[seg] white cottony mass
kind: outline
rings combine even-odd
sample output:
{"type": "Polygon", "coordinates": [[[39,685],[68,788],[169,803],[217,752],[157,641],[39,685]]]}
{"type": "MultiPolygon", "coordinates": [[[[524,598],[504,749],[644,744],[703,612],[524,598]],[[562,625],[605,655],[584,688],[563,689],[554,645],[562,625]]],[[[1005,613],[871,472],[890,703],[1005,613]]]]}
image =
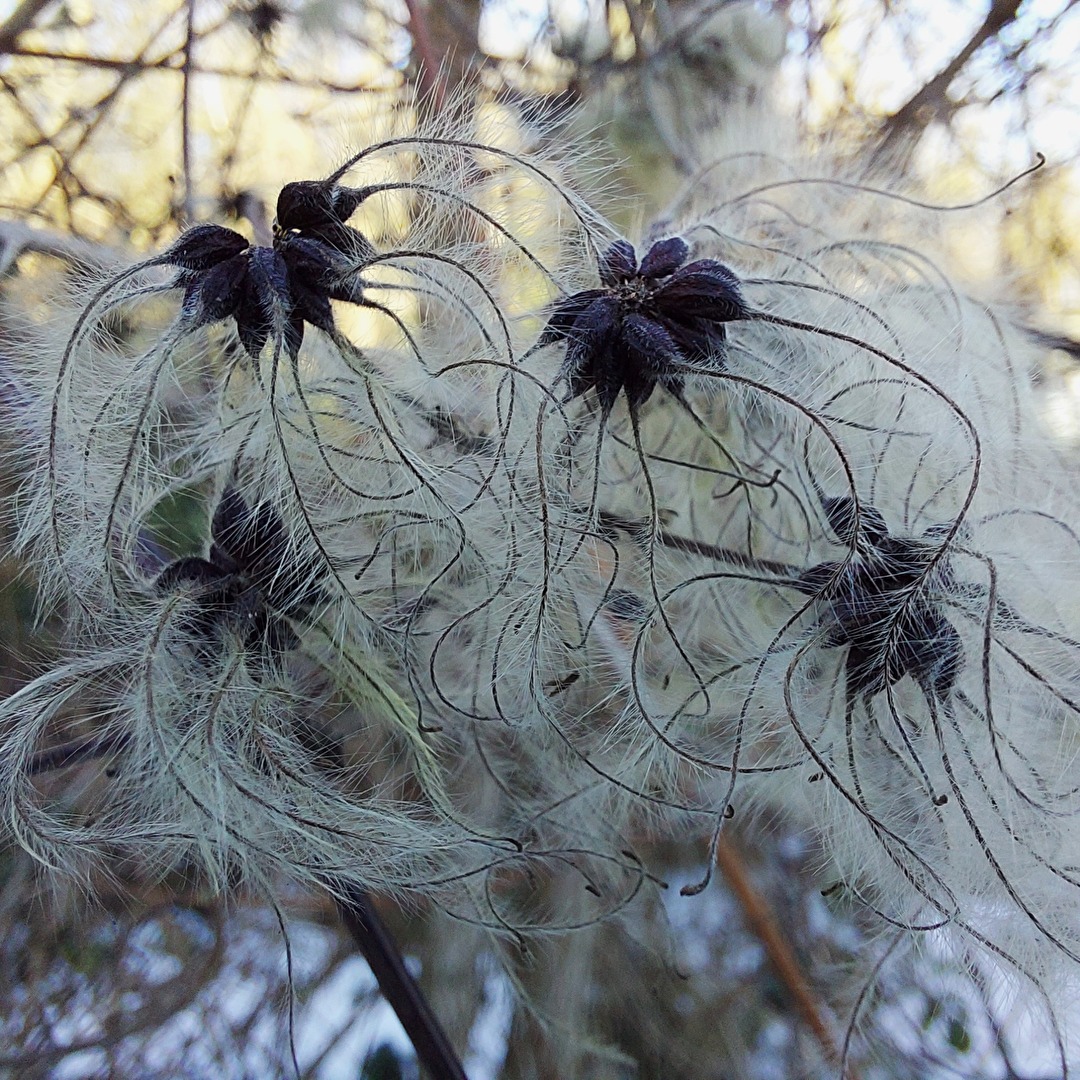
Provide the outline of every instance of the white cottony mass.
{"type": "Polygon", "coordinates": [[[649,864],[647,837],[676,835],[696,844],[702,865],[671,905],[703,891],[731,816],[783,814],[817,836],[829,894],[903,945],[1013,972],[1048,1025],[1059,1063],[1073,1055],[1053,1017],[1080,971],[1080,507],[1061,451],[1044,429],[1031,391],[1038,345],[993,305],[964,296],[932,259],[936,209],[816,162],[749,152],[717,157],[661,219],[627,239],[589,205],[584,145],[547,159],[448,124],[363,148],[330,177],[283,188],[272,243],[260,246],[221,226],[196,225],[158,255],[107,277],[17,361],[19,422],[35,459],[18,502],[22,547],[36,562],[45,603],[67,613],[66,660],[0,705],[0,809],[11,836],[45,866],[88,885],[119,856],[152,878],[181,872],[224,892],[245,881],[271,891],[288,879],[430,898],[500,940],[549,942],[654,904],[662,883],[649,864]],[[198,505],[197,543],[178,543],[162,528],[182,498],[198,505]],[[97,759],[101,775],[67,797],[64,770],[97,759]]]}

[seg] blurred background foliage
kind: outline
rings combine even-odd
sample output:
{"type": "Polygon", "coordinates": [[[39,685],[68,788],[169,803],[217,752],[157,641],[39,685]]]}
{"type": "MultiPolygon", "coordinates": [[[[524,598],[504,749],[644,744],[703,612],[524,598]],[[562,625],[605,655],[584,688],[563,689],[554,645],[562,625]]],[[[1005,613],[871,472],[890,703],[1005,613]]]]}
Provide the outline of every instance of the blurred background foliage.
{"type": "MultiPolygon", "coordinates": [[[[1048,415],[1065,438],[1080,439],[1080,171],[1080,12],[1075,0],[609,0],[11,0],[0,3],[0,393],[18,394],[7,365],[34,322],[49,318],[46,298],[85,268],[165,245],[187,224],[213,219],[265,241],[281,184],[326,174],[347,151],[396,131],[413,108],[443,112],[465,99],[510,105],[524,128],[542,114],[546,139],[600,139],[614,161],[605,204],[632,235],[704,164],[711,145],[732,147],[725,124],[749,100],[831,152],[859,159],[880,185],[948,205],[974,200],[1046,155],[1047,165],[976,218],[957,215],[948,235],[953,272],[974,289],[987,288],[1045,340],[1048,415]],[[400,91],[420,88],[416,107],[400,91]]],[[[539,1019],[514,1005],[506,970],[557,1020],[560,979],[593,980],[596,1077],[789,1078],[838,1075],[838,1054],[848,1055],[851,1077],[1038,1077],[1038,1049],[1010,1036],[1010,996],[993,975],[956,957],[893,955],[891,942],[828,896],[813,840],[783,822],[738,822],[722,852],[723,881],[702,898],[594,929],[585,948],[573,936],[495,959],[490,940],[432,909],[385,911],[473,1078],[551,1077],[539,1019]]],[[[251,898],[202,896],[179,882],[149,887],[123,877],[101,906],[43,885],[19,853],[0,855],[0,1076],[65,1077],[413,1077],[415,1062],[325,899],[291,893],[283,917],[251,898]]],[[[9,555],[0,564],[0,682],[7,693],[47,658],[54,628],[33,620],[33,584],[9,555]]],[[[699,846],[646,837],[674,883],[695,878],[699,846]]],[[[18,448],[9,440],[4,484],[18,482],[18,448]]]]}

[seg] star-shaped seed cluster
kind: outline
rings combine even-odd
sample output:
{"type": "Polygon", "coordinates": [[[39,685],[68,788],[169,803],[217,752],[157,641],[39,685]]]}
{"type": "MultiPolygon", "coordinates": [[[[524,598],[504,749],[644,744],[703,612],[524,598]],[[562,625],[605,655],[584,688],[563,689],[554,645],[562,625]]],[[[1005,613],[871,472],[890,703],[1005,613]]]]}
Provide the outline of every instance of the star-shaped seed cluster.
{"type": "Polygon", "coordinates": [[[566,353],[559,378],[568,385],[567,401],[595,390],[603,415],[608,415],[623,392],[632,415],[646,402],[658,384],[677,397],[682,394],[687,366],[722,371],[726,362],[726,324],[749,315],[735,273],[711,258],[687,263],[690,248],[682,238],[674,237],[653,244],[639,262],[633,245],[623,239],[616,242],[604,253],[599,265],[601,287],[572,294],[556,304],[540,337],[539,347],[566,341],[566,353]]]}
{"type": "Polygon", "coordinates": [[[276,336],[291,357],[296,358],[303,340],[305,323],[331,334],[334,330],[331,300],[363,304],[359,272],[375,251],[364,235],[345,224],[364,196],[363,191],[312,181],[287,184],[279,194],[273,246],[255,246],[234,230],[208,223],[188,229],[156,262],[179,270],[173,285],[184,290],[182,313],[192,330],[233,318],[242,346],[251,358],[257,358],[269,339],[276,336]]]}
{"type": "Polygon", "coordinates": [[[312,574],[295,560],[281,516],[268,504],[260,503],[252,511],[234,487],[225,488],[211,522],[211,543],[207,557],[185,557],[173,561],[156,576],[155,588],[164,595],[194,585],[195,611],[187,623],[200,650],[212,652],[220,647],[225,630],[240,635],[245,651],[268,658],[282,655],[300,644],[289,620],[303,618],[319,602],[321,594],[312,574]]]}
{"type": "Polygon", "coordinates": [[[941,600],[954,584],[951,568],[940,554],[942,529],[934,526],[918,537],[893,537],[878,510],[847,497],[821,500],[831,529],[839,541],[853,549],[848,561],[818,564],[800,575],[797,589],[818,598],[825,608],[825,646],[848,649],[845,665],[848,696],[870,697],[892,686],[905,675],[911,675],[926,694],[944,702],[953,689],[962,659],[960,636],[941,612],[941,600]]]}

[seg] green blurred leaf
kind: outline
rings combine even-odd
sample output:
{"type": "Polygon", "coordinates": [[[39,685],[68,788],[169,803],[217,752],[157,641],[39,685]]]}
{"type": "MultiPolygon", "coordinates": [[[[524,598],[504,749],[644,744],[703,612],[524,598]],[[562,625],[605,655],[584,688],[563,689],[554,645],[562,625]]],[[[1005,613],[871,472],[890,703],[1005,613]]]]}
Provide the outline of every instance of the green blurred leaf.
{"type": "Polygon", "coordinates": [[[146,526],[153,540],[177,557],[200,555],[205,551],[209,531],[208,510],[203,492],[196,487],[181,489],[157,503],[147,520],[146,526]]]}
{"type": "Polygon", "coordinates": [[[361,1067],[360,1080],[403,1080],[402,1064],[396,1053],[389,1044],[382,1044],[369,1055],[361,1067]]]}
{"type": "Polygon", "coordinates": [[[959,1052],[965,1054],[970,1051],[972,1044],[971,1036],[963,1022],[955,1017],[949,1020],[947,1038],[949,1045],[959,1052]]]}

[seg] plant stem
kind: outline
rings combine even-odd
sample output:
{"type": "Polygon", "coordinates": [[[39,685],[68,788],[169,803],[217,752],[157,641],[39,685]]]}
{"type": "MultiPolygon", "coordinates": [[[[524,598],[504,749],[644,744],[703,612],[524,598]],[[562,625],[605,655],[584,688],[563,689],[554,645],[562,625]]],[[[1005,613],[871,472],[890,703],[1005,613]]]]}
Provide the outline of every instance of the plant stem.
{"type": "Polygon", "coordinates": [[[393,1009],[411,1041],[419,1059],[433,1080],[467,1080],[466,1074],[447,1036],[417,983],[405,966],[400,950],[367,893],[359,888],[338,883],[331,890],[343,922],[374,975],[385,1000],[393,1009]]]}

